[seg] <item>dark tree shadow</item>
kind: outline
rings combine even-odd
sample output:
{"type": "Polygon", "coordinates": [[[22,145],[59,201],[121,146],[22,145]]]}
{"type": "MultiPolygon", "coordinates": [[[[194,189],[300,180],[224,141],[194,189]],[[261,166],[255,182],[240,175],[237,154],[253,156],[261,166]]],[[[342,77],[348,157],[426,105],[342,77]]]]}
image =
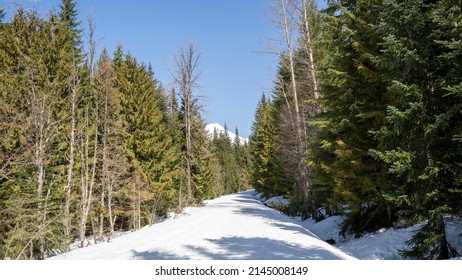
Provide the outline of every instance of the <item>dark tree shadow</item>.
{"type": "Polygon", "coordinates": [[[169,253],[157,251],[148,251],[140,252],[133,250],[132,249],[133,255],[133,259],[138,260],[188,260],[189,258],[183,256],[179,256],[169,253]]]}

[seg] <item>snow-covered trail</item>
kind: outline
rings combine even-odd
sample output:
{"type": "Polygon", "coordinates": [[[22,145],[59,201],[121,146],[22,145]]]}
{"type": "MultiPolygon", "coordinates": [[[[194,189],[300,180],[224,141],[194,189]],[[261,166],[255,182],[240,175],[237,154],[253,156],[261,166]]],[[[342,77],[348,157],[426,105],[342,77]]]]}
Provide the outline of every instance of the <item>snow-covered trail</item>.
{"type": "Polygon", "coordinates": [[[236,194],[225,196],[205,202],[205,206],[198,208],[188,208],[185,213],[163,222],[117,238],[107,242],[71,251],[50,259],[125,259],[148,260],[184,259],[204,260],[209,259],[274,260],[354,259],[340,250],[320,240],[296,221],[276,211],[265,206],[257,200],[255,191],[247,191],[236,194]]]}

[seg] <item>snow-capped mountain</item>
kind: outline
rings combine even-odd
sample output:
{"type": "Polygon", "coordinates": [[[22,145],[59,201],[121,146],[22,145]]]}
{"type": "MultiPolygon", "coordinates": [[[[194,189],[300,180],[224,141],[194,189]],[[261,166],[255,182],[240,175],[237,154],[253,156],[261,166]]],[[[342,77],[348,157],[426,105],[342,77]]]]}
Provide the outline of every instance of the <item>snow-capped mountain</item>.
{"type": "MultiPolygon", "coordinates": [[[[217,123],[211,123],[213,124],[208,124],[205,129],[209,137],[213,137],[215,130],[218,136],[219,135],[223,133],[225,133],[225,128],[219,124],[217,123]]],[[[235,142],[236,136],[236,134],[231,132],[228,130],[227,132],[229,136],[230,139],[234,142],[235,142]]],[[[246,138],[239,136],[240,142],[241,143],[248,143],[248,138],[246,138]]]]}

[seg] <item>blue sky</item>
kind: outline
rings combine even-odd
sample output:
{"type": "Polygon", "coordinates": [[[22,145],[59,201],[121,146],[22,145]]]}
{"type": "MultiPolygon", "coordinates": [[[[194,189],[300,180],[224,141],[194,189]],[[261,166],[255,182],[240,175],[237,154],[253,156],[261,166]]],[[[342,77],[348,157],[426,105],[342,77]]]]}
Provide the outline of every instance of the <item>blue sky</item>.
{"type": "MultiPolygon", "coordinates": [[[[268,17],[270,0],[156,0],[148,1],[134,0],[130,1],[104,0],[77,0],[77,7],[82,25],[86,24],[86,18],[91,10],[97,26],[96,33],[101,39],[98,46],[100,50],[107,48],[111,53],[119,42],[133,55],[146,64],[151,63],[156,77],[167,88],[171,88],[171,78],[169,70],[173,70],[173,56],[181,45],[186,45],[192,42],[203,52],[202,70],[200,95],[205,96],[203,116],[208,123],[226,123],[232,132],[237,126],[241,136],[249,136],[257,102],[263,94],[271,92],[274,69],[277,63],[277,57],[260,53],[266,49],[260,41],[273,37],[272,28],[268,17]]],[[[32,6],[43,13],[53,7],[57,8],[61,0],[34,0],[32,6]]],[[[15,2],[25,3],[25,0],[15,2]]]]}

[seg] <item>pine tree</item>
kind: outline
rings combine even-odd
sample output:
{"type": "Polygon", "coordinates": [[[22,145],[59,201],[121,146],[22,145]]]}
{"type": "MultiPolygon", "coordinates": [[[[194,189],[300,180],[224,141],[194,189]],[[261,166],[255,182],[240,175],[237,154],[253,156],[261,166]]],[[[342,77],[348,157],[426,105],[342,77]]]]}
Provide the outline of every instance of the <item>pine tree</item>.
{"type": "Polygon", "coordinates": [[[223,193],[218,184],[215,176],[219,177],[218,172],[218,165],[216,157],[212,151],[211,144],[206,134],[205,125],[200,115],[196,115],[192,131],[193,138],[194,140],[192,144],[193,152],[195,158],[192,170],[195,204],[199,204],[204,200],[214,198],[223,193]]]}
{"type": "Polygon", "coordinates": [[[274,128],[274,124],[272,112],[272,105],[265,95],[263,95],[257,106],[254,122],[252,126],[252,133],[250,137],[250,151],[252,159],[253,170],[252,171],[252,184],[258,192],[262,192],[265,196],[270,197],[277,194],[274,189],[273,177],[274,171],[273,151],[275,150],[274,128]]]}
{"type": "MultiPolygon", "coordinates": [[[[273,170],[272,175],[274,187],[277,195],[290,195],[292,198],[293,206],[301,210],[308,199],[308,193],[304,194],[303,190],[300,186],[304,185],[304,173],[307,171],[305,161],[305,152],[301,153],[299,151],[297,138],[292,136],[296,133],[295,119],[293,105],[293,99],[290,95],[290,72],[287,68],[287,57],[282,55],[278,69],[277,79],[274,86],[272,100],[272,108],[271,112],[274,125],[275,145],[272,158],[273,170]]],[[[295,76],[298,82],[304,80],[304,76],[298,70],[302,67],[297,57],[300,53],[296,52],[294,56],[295,70],[295,76]]],[[[304,104],[308,101],[308,90],[299,82],[297,86],[300,97],[304,104]]],[[[308,143],[308,137],[304,143],[308,143]]],[[[305,112],[305,105],[302,110],[305,112]]]]}
{"type": "Polygon", "coordinates": [[[130,150],[130,160],[133,164],[135,175],[140,180],[136,184],[132,198],[134,205],[133,223],[137,229],[141,224],[154,223],[157,216],[166,214],[177,195],[177,186],[178,178],[181,174],[179,149],[170,133],[166,114],[167,112],[165,98],[160,90],[158,81],[153,78],[153,74],[148,67],[138,63],[131,55],[122,55],[120,47],[115,53],[114,64],[117,75],[116,85],[122,94],[123,113],[126,119],[129,134],[126,147],[130,150]],[[142,207],[144,211],[141,213],[142,207]]]}
{"type": "Polygon", "coordinates": [[[239,167],[236,156],[235,151],[233,148],[232,140],[229,135],[227,126],[225,123],[224,127],[224,131],[219,134],[215,131],[215,135],[213,140],[214,152],[218,160],[220,167],[220,184],[224,194],[228,194],[237,192],[240,188],[240,184],[239,167]]]}
{"type": "Polygon", "coordinates": [[[387,98],[382,80],[374,66],[371,56],[378,52],[381,40],[375,29],[380,19],[380,1],[367,0],[363,1],[335,1],[326,12],[323,32],[329,40],[322,43],[323,48],[318,54],[319,59],[321,87],[321,104],[324,110],[314,122],[320,128],[316,139],[322,149],[314,147],[315,151],[309,151],[313,158],[310,163],[313,167],[313,183],[317,184],[316,188],[327,194],[332,193],[334,204],[346,204],[350,210],[347,226],[357,234],[367,230],[373,230],[379,227],[392,225],[392,217],[388,216],[388,206],[382,195],[388,187],[384,180],[381,164],[377,162],[368,154],[369,150],[377,147],[378,143],[369,132],[381,128],[385,120],[387,98]]]}
{"type": "Polygon", "coordinates": [[[76,8],[77,2],[70,0],[62,0],[60,6],[59,4],[60,11],[58,15],[60,22],[60,24],[58,28],[58,32],[62,31],[64,36],[62,47],[61,51],[74,54],[74,58],[77,62],[82,58],[81,53],[81,46],[82,44],[81,39],[82,35],[81,34],[82,30],[79,28],[82,23],[77,20],[78,12],[76,8]]]}
{"type": "Polygon", "coordinates": [[[240,137],[238,128],[236,126],[235,133],[235,138],[232,143],[232,147],[234,151],[234,157],[236,161],[237,166],[237,170],[239,182],[238,191],[241,191],[247,189],[249,185],[248,178],[247,162],[248,150],[247,152],[248,147],[247,143],[243,142],[240,137]]]}
{"type": "Polygon", "coordinates": [[[454,167],[460,160],[454,135],[449,135],[445,132],[452,127],[458,128],[459,112],[457,108],[460,103],[451,88],[460,84],[458,74],[454,75],[453,61],[460,60],[460,55],[455,54],[451,49],[458,37],[457,32],[446,22],[457,19],[450,13],[447,17],[441,10],[460,10],[460,3],[441,1],[435,4],[428,1],[410,0],[408,1],[384,1],[383,18],[378,29],[383,38],[382,52],[374,58],[387,84],[387,91],[390,97],[387,109],[387,122],[380,130],[375,132],[376,138],[381,141],[380,150],[371,150],[371,154],[388,165],[388,173],[394,176],[393,182],[396,186],[387,197],[398,206],[410,208],[415,220],[429,218],[428,223],[408,242],[414,246],[411,251],[403,254],[408,257],[422,259],[443,259],[451,256],[445,236],[445,228],[443,214],[449,212],[454,204],[453,194],[461,190],[454,167]]]}
{"type": "Polygon", "coordinates": [[[453,178],[451,184],[447,186],[447,193],[445,198],[454,210],[461,206],[456,206],[461,195],[460,188],[462,181],[462,174],[460,173],[462,136],[461,110],[462,98],[461,90],[462,88],[462,65],[461,54],[458,50],[462,47],[462,40],[460,37],[462,30],[461,20],[462,22],[462,4],[458,1],[446,0],[448,1],[441,1],[435,5],[431,15],[432,22],[434,26],[435,42],[441,52],[439,59],[441,66],[439,82],[445,99],[445,104],[440,116],[436,119],[436,123],[441,125],[435,126],[445,138],[441,143],[447,143],[446,154],[444,158],[445,164],[444,172],[453,178]],[[445,120],[445,122],[440,122],[440,120],[445,120]],[[448,135],[448,130],[451,131],[448,135]]]}
{"type": "Polygon", "coordinates": [[[62,197],[62,192],[58,186],[63,179],[59,170],[55,168],[54,159],[56,154],[55,145],[58,136],[57,132],[63,120],[58,113],[61,105],[59,81],[56,73],[60,68],[58,50],[60,38],[54,35],[54,15],[50,15],[50,19],[43,19],[33,12],[26,12],[19,10],[13,19],[12,23],[2,29],[2,63],[5,73],[11,77],[5,80],[4,86],[5,92],[3,103],[7,108],[6,112],[12,113],[12,120],[18,120],[23,127],[20,131],[14,127],[20,123],[11,124],[12,141],[5,141],[7,150],[12,152],[11,148],[16,147],[14,166],[9,165],[12,161],[11,155],[7,155],[8,161],[2,164],[12,172],[2,186],[5,190],[7,206],[12,208],[9,225],[5,239],[5,258],[43,258],[53,250],[60,247],[63,242],[60,232],[62,228],[60,223],[56,221],[59,217],[59,202],[62,197]],[[19,132],[19,138],[13,135],[19,132]],[[19,140],[14,146],[10,145],[19,140]]]}

